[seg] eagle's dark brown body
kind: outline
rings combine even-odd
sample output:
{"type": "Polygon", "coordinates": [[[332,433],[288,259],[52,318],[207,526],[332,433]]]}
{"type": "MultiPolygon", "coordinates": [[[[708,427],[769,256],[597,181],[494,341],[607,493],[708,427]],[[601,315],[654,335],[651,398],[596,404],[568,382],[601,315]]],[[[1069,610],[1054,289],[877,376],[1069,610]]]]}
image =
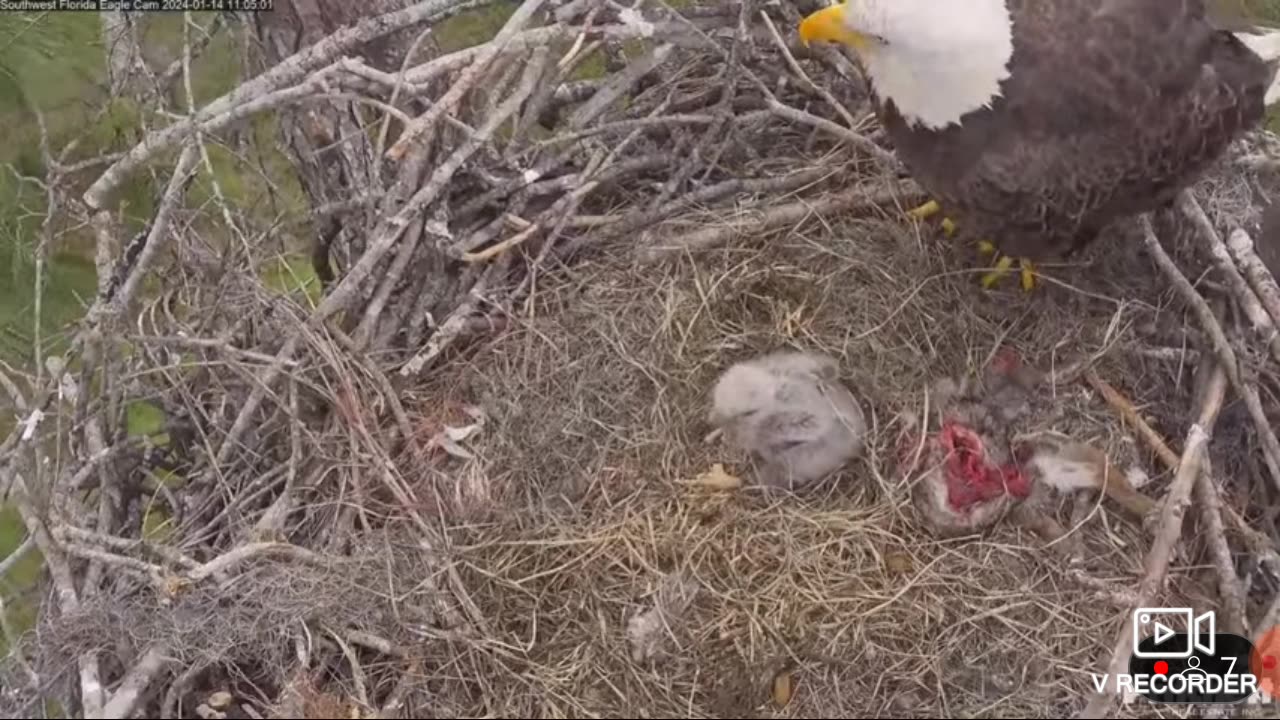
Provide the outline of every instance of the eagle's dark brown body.
{"type": "Polygon", "coordinates": [[[881,118],[898,154],[920,184],[964,232],[993,241],[1006,255],[1037,259],[1067,254],[1092,241],[1109,222],[1164,206],[1223,153],[1230,143],[1264,118],[1264,94],[1275,71],[1228,32],[1212,27],[1199,0],[1007,0],[1014,24],[1011,75],[990,107],[965,114],[960,123],[939,131],[908,127],[890,100],[881,103],[881,118]]]}

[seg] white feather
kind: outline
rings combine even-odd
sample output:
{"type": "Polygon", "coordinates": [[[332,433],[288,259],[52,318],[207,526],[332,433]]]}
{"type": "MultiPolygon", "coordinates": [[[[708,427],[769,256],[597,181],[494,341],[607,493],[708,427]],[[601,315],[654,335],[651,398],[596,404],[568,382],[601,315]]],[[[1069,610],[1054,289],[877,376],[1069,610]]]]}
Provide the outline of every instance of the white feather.
{"type": "MultiPolygon", "coordinates": [[[[1280,60],[1280,31],[1261,32],[1261,34],[1242,32],[1234,33],[1237,38],[1265,61],[1270,62],[1280,60]]],[[[1280,97],[1280,72],[1273,79],[1266,93],[1264,103],[1269,106],[1275,103],[1280,97]]]]}
{"type": "Polygon", "coordinates": [[[1013,54],[1012,21],[1004,0],[968,0],[964,2],[938,2],[934,0],[847,0],[846,21],[851,29],[880,38],[884,43],[875,43],[861,54],[871,81],[880,97],[892,100],[906,121],[938,130],[958,121],[967,113],[987,106],[1001,94],[1000,83],[1009,77],[1009,64],[1013,54]]]}
{"type": "Polygon", "coordinates": [[[1256,34],[1249,32],[1240,32],[1234,34],[1237,38],[1254,52],[1267,61],[1280,59],[1280,32],[1273,31],[1261,34],[1256,34]]]}

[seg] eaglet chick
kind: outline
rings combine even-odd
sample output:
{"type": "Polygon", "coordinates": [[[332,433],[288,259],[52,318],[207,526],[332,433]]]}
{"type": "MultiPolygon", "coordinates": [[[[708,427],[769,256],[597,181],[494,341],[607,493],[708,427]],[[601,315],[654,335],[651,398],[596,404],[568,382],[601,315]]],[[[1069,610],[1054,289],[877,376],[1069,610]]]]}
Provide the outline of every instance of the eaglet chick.
{"type": "Polygon", "coordinates": [[[709,421],[724,432],[729,442],[760,461],[759,478],[765,485],[795,490],[811,484],[838,470],[861,452],[865,444],[866,428],[865,416],[852,394],[838,379],[838,368],[835,360],[825,355],[788,351],[779,351],[733,365],[721,376],[714,389],[709,421]]]}

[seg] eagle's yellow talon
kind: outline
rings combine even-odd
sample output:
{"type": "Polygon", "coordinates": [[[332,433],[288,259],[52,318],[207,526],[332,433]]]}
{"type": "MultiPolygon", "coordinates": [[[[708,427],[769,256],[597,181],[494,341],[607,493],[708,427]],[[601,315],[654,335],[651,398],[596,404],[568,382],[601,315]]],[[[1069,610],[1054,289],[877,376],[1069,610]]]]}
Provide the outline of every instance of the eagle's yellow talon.
{"type": "MultiPolygon", "coordinates": [[[[940,204],[935,200],[931,200],[921,205],[912,209],[907,212],[908,216],[921,221],[926,220],[938,214],[941,210],[940,204]]],[[[956,223],[950,218],[944,216],[941,220],[941,227],[945,235],[949,238],[953,236],[957,229],[956,223]]]]}
{"type": "MultiPolygon", "coordinates": [[[[981,255],[994,260],[992,270],[983,275],[981,282],[984,288],[991,289],[1010,273],[1015,260],[1014,257],[1001,255],[996,244],[990,240],[983,239],[976,242],[977,248],[981,255]]],[[[1036,284],[1036,273],[1033,263],[1025,258],[1017,258],[1021,286],[1026,293],[1032,291],[1036,284]]],[[[941,212],[941,207],[937,200],[930,200],[925,203],[908,211],[908,215],[919,220],[927,219],[941,212]]],[[[946,237],[952,237],[957,229],[956,223],[950,218],[944,216],[941,221],[941,227],[946,237]]]]}
{"type": "Polygon", "coordinates": [[[908,215],[921,220],[927,219],[938,213],[941,209],[939,203],[935,200],[931,200],[921,205],[908,211],[908,215]]]}
{"type": "Polygon", "coordinates": [[[1008,256],[1002,256],[997,261],[992,271],[983,276],[982,281],[983,288],[990,289],[1001,280],[1002,277],[1007,274],[1012,265],[1013,259],[1008,256]]]}
{"type": "Polygon", "coordinates": [[[1036,275],[1034,265],[1030,260],[1023,258],[1019,260],[1020,268],[1021,282],[1024,292],[1030,292],[1035,288],[1036,282],[1036,275]]]}
{"type": "MultiPolygon", "coordinates": [[[[990,289],[999,283],[1004,277],[1010,273],[1015,260],[1012,256],[999,255],[993,265],[993,269],[982,277],[983,288],[990,289]]],[[[1036,286],[1036,272],[1034,263],[1026,258],[1017,258],[1021,286],[1024,292],[1031,292],[1036,286]]],[[[978,248],[985,254],[998,254],[997,250],[993,244],[987,241],[981,241],[978,248]]]]}

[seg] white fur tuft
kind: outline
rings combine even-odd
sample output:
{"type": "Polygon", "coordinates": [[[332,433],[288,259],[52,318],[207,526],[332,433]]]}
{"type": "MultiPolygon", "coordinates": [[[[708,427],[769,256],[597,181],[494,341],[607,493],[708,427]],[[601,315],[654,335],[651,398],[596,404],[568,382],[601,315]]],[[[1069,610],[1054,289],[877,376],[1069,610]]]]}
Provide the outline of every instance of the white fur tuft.
{"type": "Polygon", "coordinates": [[[845,21],[855,30],[881,39],[861,53],[871,80],[881,98],[892,99],[902,115],[909,122],[938,130],[959,121],[963,115],[990,105],[1000,95],[1000,83],[1009,77],[1009,64],[1013,54],[1012,20],[1004,0],[967,0],[963,2],[928,0],[847,0],[845,21]]]}

